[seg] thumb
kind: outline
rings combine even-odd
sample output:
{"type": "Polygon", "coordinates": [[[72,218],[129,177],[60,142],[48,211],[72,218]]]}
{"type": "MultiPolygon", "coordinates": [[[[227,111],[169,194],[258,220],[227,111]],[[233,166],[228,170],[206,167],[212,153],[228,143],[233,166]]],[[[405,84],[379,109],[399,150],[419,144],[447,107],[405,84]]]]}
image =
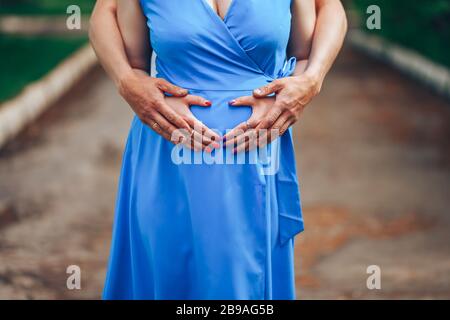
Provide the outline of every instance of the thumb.
{"type": "Polygon", "coordinates": [[[261,98],[277,92],[282,89],[282,83],[278,80],[274,80],[274,81],[262,87],[258,88],[253,91],[253,95],[257,98],[261,98]]]}
{"type": "Polygon", "coordinates": [[[188,91],[171,83],[164,79],[159,79],[157,83],[157,87],[164,92],[165,92],[177,97],[182,97],[187,95],[188,91]]]}
{"type": "Polygon", "coordinates": [[[195,95],[188,95],[183,99],[190,105],[194,105],[198,106],[209,107],[211,106],[211,102],[208,100],[202,97],[195,95]]]}
{"type": "Polygon", "coordinates": [[[243,96],[230,101],[229,104],[232,106],[252,106],[254,103],[254,98],[251,96],[243,96]]]}

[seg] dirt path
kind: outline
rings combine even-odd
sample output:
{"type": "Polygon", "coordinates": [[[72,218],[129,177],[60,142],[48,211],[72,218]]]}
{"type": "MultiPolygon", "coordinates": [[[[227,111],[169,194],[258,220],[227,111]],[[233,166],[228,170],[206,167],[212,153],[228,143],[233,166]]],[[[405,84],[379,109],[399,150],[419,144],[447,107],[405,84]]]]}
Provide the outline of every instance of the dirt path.
{"type": "MultiPolygon", "coordinates": [[[[308,109],[295,132],[298,138],[297,151],[306,224],[306,231],[298,238],[296,248],[298,298],[450,298],[450,217],[448,208],[450,184],[450,108],[446,102],[435,97],[422,88],[383,66],[347,50],[340,58],[322,93],[308,109]],[[366,267],[373,264],[381,266],[382,290],[371,291],[366,288],[366,267]]],[[[96,69],[85,84],[79,86],[18,139],[0,153],[0,284],[0,298],[100,298],[108,254],[114,202],[121,152],[131,117],[130,111],[101,71],[96,69]],[[66,290],[66,267],[73,264],[82,267],[82,290],[66,290]]]]}
{"type": "Polygon", "coordinates": [[[297,134],[300,143],[297,152],[299,163],[306,222],[306,230],[297,243],[298,298],[450,298],[450,157],[450,104],[437,98],[421,87],[382,65],[346,49],[330,75],[323,91],[306,112],[297,134]],[[371,291],[366,288],[366,270],[369,265],[377,265],[381,268],[382,290],[371,291]]]}
{"type": "Polygon", "coordinates": [[[64,98],[16,143],[9,146],[0,157],[0,197],[10,222],[9,226],[0,230],[0,298],[98,298],[102,286],[109,245],[116,185],[122,149],[131,117],[129,109],[116,94],[113,86],[98,68],[89,77],[86,82],[64,98]],[[66,268],[70,265],[79,265],[82,272],[82,290],[70,291],[66,289],[66,268]]]}

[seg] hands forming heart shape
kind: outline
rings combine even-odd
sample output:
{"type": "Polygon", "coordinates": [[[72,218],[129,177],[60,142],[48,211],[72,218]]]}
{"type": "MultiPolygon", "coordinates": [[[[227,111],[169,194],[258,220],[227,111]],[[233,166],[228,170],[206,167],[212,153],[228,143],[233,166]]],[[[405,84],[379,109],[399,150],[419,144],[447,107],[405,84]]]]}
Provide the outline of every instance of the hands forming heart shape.
{"type": "Polygon", "coordinates": [[[170,83],[165,79],[149,77],[146,73],[140,70],[132,70],[119,85],[119,91],[140,119],[152,129],[166,139],[176,144],[181,143],[197,151],[204,150],[208,152],[221,146],[219,141],[223,140],[225,146],[233,148],[235,153],[251,150],[269,143],[286,132],[288,128],[298,121],[303,110],[313,97],[319,93],[320,89],[317,81],[305,75],[289,77],[278,79],[263,87],[254,90],[253,96],[245,96],[237,98],[228,103],[232,106],[237,107],[244,106],[253,108],[251,117],[228,132],[222,137],[199,121],[190,110],[190,106],[211,107],[211,102],[199,96],[188,94],[188,91],[170,83]],[[167,96],[163,93],[171,94],[167,96]]]}

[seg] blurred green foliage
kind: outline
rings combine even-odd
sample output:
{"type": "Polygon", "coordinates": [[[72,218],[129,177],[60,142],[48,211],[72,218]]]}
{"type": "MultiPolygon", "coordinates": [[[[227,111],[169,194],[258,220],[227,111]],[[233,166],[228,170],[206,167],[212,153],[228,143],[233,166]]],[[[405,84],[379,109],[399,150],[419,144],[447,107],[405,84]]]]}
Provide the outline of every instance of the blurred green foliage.
{"type": "Polygon", "coordinates": [[[0,14],[31,14],[29,15],[43,14],[47,15],[60,14],[64,15],[68,6],[73,5],[77,5],[81,8],[81,13],[87,15],[91,13],[92,9],[95,4],[96,0],[0,0],[0,14]]]}
{"type": "Polygon", "coordinates": [[[52,37],[42,36],[36,37],[20,36],[16,36],[0,34],[0,102],[12,97],[18,93],[29,83],[39,79],[57,65],[62,60],[88,41],[86,37],[52,37]]]}
{"type": "Polygon", "coordinates": [[[358,12],[358,14],[361,18],[362,29],[370,33],[377,34],[404,46],[411,48],[439,63],[443,64],[450,67],[450,0],[353,0],[353,6],[358,12]],[[381,30],[368,30],[365,25],[368,15],[366,11],[369,5],[378,5],[381,10],[381,30]]]}

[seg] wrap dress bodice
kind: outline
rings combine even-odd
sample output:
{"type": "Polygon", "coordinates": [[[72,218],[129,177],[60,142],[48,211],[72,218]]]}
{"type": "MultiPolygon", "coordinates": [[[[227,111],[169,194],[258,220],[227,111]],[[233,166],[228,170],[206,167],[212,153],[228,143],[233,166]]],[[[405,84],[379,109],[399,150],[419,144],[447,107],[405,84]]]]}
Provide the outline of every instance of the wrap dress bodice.
{"type": "MultiPolygon", "coordinates": [[[[293,269],[293,237],[303,230],[303,225],[291,129],[266,147],[270,161],[261,161],[257,155],[246,155],[254,160],[236,164],[174,161],[175,146],[155,133],[135,117],[132,124],[124,154],[117,201],[110,260],[104,293],[106,299],[134,298],[167,299],[290,299],[295,297],[293,269]]],[[[231,107],[227,102],[241,96],[251,95],[253,90],[279,78],[290,76],[295,69],[296,59],[285,55],[291,27],[291,0],[232,0],[223,20],[205,0],[140,0],[141,5],[149,30],[151,46],[156,54],[156,75],[211,101],[212,107],[191,106],[192,113],[208,127],[222,134],[249,118],[252,111],[250,107],[231,107]]],[[[199,153],[184,149],[185,153],[199,153]]]]}
{"type": "Polygon", "coordinates": [[[277,78],[291,74],[295,65],[295,58],[290,59],[286,65],[286,51],[290,30],[290,0],[233,0],[223,21],[205,0],[151,1],[141,1],[150,31],[151,46],[157,55],[156,65],[158,76],[187,89],[210,90],[252,90],[268,83],[277,78]]]}

